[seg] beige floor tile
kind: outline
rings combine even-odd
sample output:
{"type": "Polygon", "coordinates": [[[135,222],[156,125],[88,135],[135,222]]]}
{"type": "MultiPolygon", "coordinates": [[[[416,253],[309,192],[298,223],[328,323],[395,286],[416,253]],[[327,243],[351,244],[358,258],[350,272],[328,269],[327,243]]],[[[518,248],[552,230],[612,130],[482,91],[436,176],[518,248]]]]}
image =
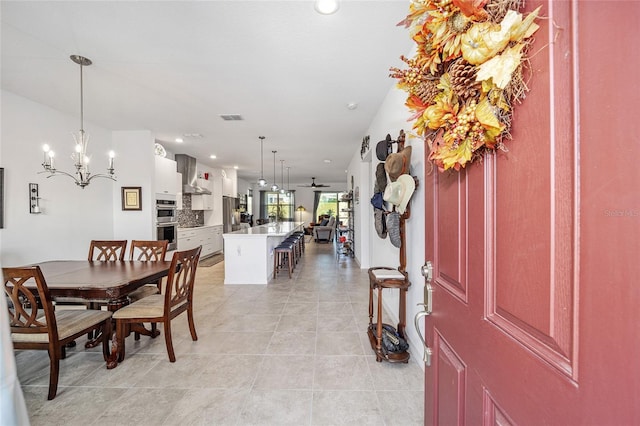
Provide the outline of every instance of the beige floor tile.
{"type": "Polygon", "coordinates": [[[271,426],[300,425],[309,425],[311,419],[312,401],[313,395],[311,391],[289,390],[252,390],[249,395],[241,412],[239,425],[267,425],[271,426]]]}
{"type": "Polygon", "coordinates": [[[313,410],[312,425],[384,425],[384,418],[378,403],[378,399],[375,391],[319,391],[313,393],[313,410]]]}
{"type": "Polygon", "coordinates": [[[285,356],[277,355],[275,356],[266,356],[254,382],[253,389],[270,390],[268,389],[308,390],[312,390],[313,386],[314,371],[313,368],[314,357],[310,355],[292,356],[285,356]]]}
{"type": "MultiPolygon", "coordinates": [[[[366,270],[362,271],[353,260],[344,256],[336,258],[333,244],[309,244],[305,254],[296,267],[293,279],[279,279],[265,286],[247,285],[224,285],[224,263],[198,269],[194,300],[197,341],[191,341],[186,314],[172,321],[172,334],[177,361],[169,362],[163,333],[155,340],[143,335],[138,342],[131,336],[126,339],[126,359],[115,369],[107,371],[99,348],[84,350],[84,337],[61,363],[58,396],[52,401],[46,401],[50,360],[44,351],[16,351],[17,366],[32,425],[85,425],[89,424],[154,425],[332,425],[347,424],[413,425],[423,423],[424,372],[412,358],[408,364],[377,363],[367,337],[369,284],[366,270]]],[[[385,313],[385,322],[393,323],[385,313]]]]}
{"type": "Polygon", "coordinates": [[[363,356],[318,356],[315,358],[314,371],[314,390],[365,390],[369,391],[373,389],[373,383],[368,364],[366,360],[363,356]]]}

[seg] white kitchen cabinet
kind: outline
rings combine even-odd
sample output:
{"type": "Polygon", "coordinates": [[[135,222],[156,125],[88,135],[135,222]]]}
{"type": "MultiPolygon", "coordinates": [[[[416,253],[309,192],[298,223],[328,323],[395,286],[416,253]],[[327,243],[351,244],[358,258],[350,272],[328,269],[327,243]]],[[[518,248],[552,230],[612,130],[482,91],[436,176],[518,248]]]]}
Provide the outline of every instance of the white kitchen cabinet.
{"type": "Polygon", "coordinates": [[[237,198],[237,176],[235,170],[222,170],[221,174],[222,176],[222,195],[228,197],[237,198]]]}
{"type": "Polygon", "coordinates": [[[217,226],[213,226],[213,252],[219,252],[223,250],[224,243],[223,242],[223,228],[222,224],[217,226]]]}
{"type": "Polygon", "coordinates": [[[176,198],[177,196],[176,205],[177,210],[182,210],[183,208],[183,199],[182,178],[182,174],[180,173],[176,173],[176,179],[177,191],[176,198]]]}
{"type": "Polygon", "coordinates": [[[192,249],[200,245],[202,246],[201,257],[202,258],[206,257],[222,250],[223,246],[222,239],[222,225],[217,226],[206,226],[194,228],[178,228],[178,250],[185,250],[192,249]]]}
{"type": "Polygon", "coordinates": [[[214,176],[212,181],[211,198],[213,207],[212,211],[211,220],[212,221],[208,223],[217,224],[222,224],[223,220],[222,201],[223,201],[222,194],[222,185],[223,185],[221,176],[214,176]]]}
{"type": "MultiPolygon", "coordinates": [[[[192,197],[192,210],[202,210],[209,211],[214,210],[214,199],[213,195],[201,194],[193,194],[192,197]]],[[[197,179],[197,183],[200,187],[208,190],[212,192],[213,182],[209,180],[201,179],[197,179]]]]}
{"type": "Polygon", "coordinates": [[[176,174],[177,174],[177,166],[175,161],[173,160],[158,156],[155,156],[155,192],[158,194],[171,195],[176,196],[178,190],[176,174]]]}

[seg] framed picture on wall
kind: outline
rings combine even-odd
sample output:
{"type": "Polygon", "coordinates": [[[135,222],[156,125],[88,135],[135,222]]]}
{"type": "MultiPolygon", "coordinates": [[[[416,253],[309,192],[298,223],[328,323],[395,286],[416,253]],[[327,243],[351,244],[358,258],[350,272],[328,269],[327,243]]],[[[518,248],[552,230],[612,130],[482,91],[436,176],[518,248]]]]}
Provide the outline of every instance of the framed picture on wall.
{"type": "Polygon", "coordinates": [[[122,187],[122,210],[126,211],[129,210],[142,210],[141,203],[141,187],[122,187]]]}

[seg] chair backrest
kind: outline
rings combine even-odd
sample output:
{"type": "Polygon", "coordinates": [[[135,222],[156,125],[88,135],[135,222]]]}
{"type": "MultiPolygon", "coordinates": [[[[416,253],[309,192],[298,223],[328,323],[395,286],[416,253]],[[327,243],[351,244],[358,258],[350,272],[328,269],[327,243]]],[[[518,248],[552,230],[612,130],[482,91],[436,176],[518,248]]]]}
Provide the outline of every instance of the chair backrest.
{"type": "Polygon", "coordinates": [[[165,292],[165,312],[169,311],[175,306],[183,303],[188,300],[192,301],[196,270],[197,268],[202,246],[199,246],[194,249],[174,252],[167,280],[167,288],[165,292]]]}
{"type": "Polygon", "coordinates": [[[334,216],[331,216],[329,219],[329,221],[326,226],[329,227],[334,227],[335,223],[335,219],[336,220],[334,216]]]}
{"type": "Polygon", "coordinates": [[[154,241],[132,240],[131,243],[130,256],[130,260],[147,261],[164,261],[168,246],[168,240],[154,241]]]}
{"type": "Polygon", "coordinates": [[[8,309],[11,333],[50,333],[50,341],[58,340],[56,319],[53,305],[46,282],[39,266],[11,268],[2,268],[5,294],[9,297],[8,309]],[[44,310],[44,319],[42,315],[44,310]]]}
{"type": "Polygon", "coordinates": [[[91,240],[88,258],[89,261],[123,261],[126,250],[127,240],[91,240]]]}

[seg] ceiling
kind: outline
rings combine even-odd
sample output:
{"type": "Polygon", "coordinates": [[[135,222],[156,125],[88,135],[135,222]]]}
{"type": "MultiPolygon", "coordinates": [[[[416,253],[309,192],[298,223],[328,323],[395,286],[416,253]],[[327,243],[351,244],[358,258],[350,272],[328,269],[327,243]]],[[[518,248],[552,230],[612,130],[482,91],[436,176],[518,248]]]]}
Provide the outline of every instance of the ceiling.
{"type": "MultiPolygon", "coordinates": [[[[276,150],[276,181],[281,182],[281,159],[291,182],[332,182],[345,181],[345,171],[382,102],[394,82],[388,75],[390,66],[401,66],[400,55],[409,53],[412,43],[406,29],[395,25],[407,15],[409,1],[342,1],[338,13],[323,16],[314,11],[313,1],[1,1],[1,88],[77,117],[80,112],[79,66],[68,58],[74,53],[90,58],[94,64],[84,69],[84,128],[90,134],[92,124],[115,130],[150,130],[169,152],[191,154],[206,166],[227,168],[238,166],[238,176],[253,182],[261,175],[259,135],[264,135],[264,178],[273,181],[273,150],[276,150]],[[221,114],[240,114],[243,121],[223,121],[221,114]],[[179,136],[185,141],[181,145],[174,142],[179,136]],[[358,104],[356,109],[347,108],[350,103],[358,104]]],[[[379,135],[371,135],[373,144],[379,135]]]]}

